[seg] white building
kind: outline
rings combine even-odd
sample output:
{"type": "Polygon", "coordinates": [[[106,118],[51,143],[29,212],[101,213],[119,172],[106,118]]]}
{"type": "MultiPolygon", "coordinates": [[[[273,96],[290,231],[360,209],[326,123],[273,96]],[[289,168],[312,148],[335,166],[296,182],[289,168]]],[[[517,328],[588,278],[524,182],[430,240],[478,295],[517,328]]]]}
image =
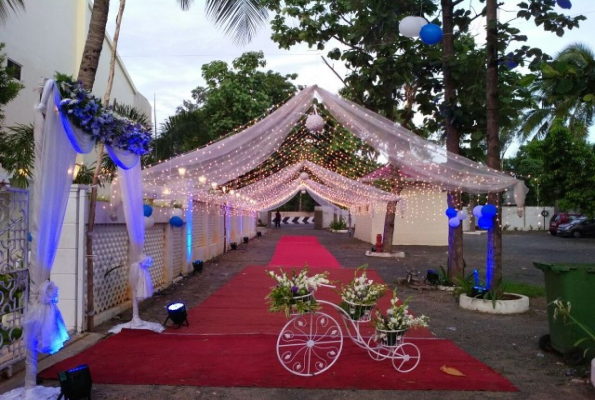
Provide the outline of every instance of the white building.
{"type": "MultiPolygon", "coordinates": [[[[33,123],[33,106],[38,95],[34,90],[44,78],[52,78],[56,71],[76,78],[83,52],[91,14],[92,0],[45,0],[27,2],[25,11],[10,14],[7,22],[0,29],[0,42],[5,44],[4,52],[8,62],[20,69],[20,80],[25,87],[14,100],[4,108],[5,116],[4,126],[11,126],[17,124],[33,123]]],[[[116,62],[114,82],[111,98],[121,104],[132,106],[144,113],[150,118],[152,109],[149,102],[136,88],[119,57],[116,62]]],[[[93,92],[102,99],[107,83],[112,42],[107,36],[103,47],[93,92]]]]}

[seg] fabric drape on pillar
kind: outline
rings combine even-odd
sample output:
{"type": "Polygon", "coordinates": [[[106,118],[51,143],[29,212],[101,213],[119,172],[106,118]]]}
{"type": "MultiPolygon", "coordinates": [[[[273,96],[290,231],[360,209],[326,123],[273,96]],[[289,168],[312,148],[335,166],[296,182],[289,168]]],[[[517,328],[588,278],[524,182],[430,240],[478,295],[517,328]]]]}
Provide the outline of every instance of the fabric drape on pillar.
{"type": "Polygon", "coordinates": [[[35,158],[33,172],[33,190],[30,225],[32,239],[29,272],[31,281],[29,297],[29,307],[24,323],[24,334],[26,349],[26,367],[25,388],[29,391],[35,387],[37,370],[37,352],[56,353],[69,337],[61,314],[57,305],[58,297],[58,289],[54,283],[49,280],[60,238],[70,190],[77,151],[88,152],[93,148],[93,142],[78,129],[70,124],[66,117],[59,112],[57,105],[60,101],[58,90],[53,80],[48,80],[44,87],[40,102],[35,108],[34,138],[35,142],[35,158]]]}
{"type": "Polygon", "coordinates": [[[152,259],[144,254],[145,230],[145,225],[143,209],[143,194],[141,170],[139,161],[125,160],[122,156],[118,156],[119,160],[118,167],[118,181],[122,203],[129,239],[129,281],[132,289],[133,313],[132,320],[127,323],[117,325],[110,330],[111,333],[118,333],[123,329],[146,329],[161,333],[165,329],[161,324],[144,321],[139,317],[138,301],[152,296],[153,292],[152,280],[149,269],[152,265],[152,259]],[[127,169],[121,168],[123,166],[131,166],[127,169]]]}

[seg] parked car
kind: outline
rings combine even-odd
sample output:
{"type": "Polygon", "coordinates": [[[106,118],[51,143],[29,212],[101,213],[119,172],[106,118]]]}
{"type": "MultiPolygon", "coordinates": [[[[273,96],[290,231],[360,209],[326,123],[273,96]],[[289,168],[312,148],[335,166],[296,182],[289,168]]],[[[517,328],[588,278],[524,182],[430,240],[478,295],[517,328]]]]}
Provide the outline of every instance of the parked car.
{"type": "Polygon", "coordinates": [[[572,237],[577,238],[585,236],[595,236],[595,219],[589,219],[585,216],[581,216],[566,224],[562,224],[558,226],[558,235],[565,237],[572,237]]]}
{"type": "Polygon", "coordinates": [[[551,235],[556,235],[558,230],[559,225],[569,223],[577,218],[581,217],[581,214],[575,213],[555,213],[550,220],[549,231],[551,235]]]}

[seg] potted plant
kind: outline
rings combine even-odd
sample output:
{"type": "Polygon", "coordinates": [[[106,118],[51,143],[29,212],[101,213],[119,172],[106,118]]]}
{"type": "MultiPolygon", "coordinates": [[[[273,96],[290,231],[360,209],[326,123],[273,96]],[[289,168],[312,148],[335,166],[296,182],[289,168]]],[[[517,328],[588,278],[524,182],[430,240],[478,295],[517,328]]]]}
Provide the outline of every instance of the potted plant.
{"type": "Polygon", "coordinates": [[[272,271],[266,271],[278,284],[271,288],[271,292],[266,297],[268,300],[270,312],[284,312],[287,318],[293,314],[303,314],[320,308],[313,296],[313,292],[322,285],[330,283],[327,277],[327,272],[310,276],[306,265],[298,274],[294,269],[290,275],[279,268],[279,275],[272,271]]]}
{"type": "Polygon", "coordinates": [[[329,227],[331,231],[336,232],[347,232],[347,228],[348,228],[344,218],[340,216],[339,220],[334,220],[330,222],[329,227]]]}
{"type": "Polygon", "coordinates": [[[342,301],[339,305],[346,313],[350,319],[361,322],[366,322],[370,320],[371,316],[371,312],[376,303],[384,294],[388,288],[387,284],[376,283],[372,280],[368,279],[366,271],[368,265],[364,264],[355,270],[354,279],[347,285],[341,285],[341,289],[339,293],[341,297],[342,301]]]}
{"type": "Polygon", "coordinates": [[[464,309],[492,314],[516,314],[525,312],[529,310],[529,297],[519,294],[505,292],[504,284],[500,281],[492,285],[488,288],[484,283],[478,281],[476,270],[464,278],[456,279],[457,286],[453,292],[454,295],[458,297],[459,306],[464,309]]]}
{"type": "Polygon", "coordinates": [[[429,317],[422,315],[419,317],[415,317],[409,313],[408,308],[410,297],[401,303],[397,295],[397,290],[395,289],[390,302],[391,306],[386,310],[386,314],[383,315],[380,311],[376,310],[374,317],[372,319],[372,324],[376,329],[374,339],[382,345],[389,347],[393,347],[400,344],[404,335],[409,329],[428,326],[429,317]]]}

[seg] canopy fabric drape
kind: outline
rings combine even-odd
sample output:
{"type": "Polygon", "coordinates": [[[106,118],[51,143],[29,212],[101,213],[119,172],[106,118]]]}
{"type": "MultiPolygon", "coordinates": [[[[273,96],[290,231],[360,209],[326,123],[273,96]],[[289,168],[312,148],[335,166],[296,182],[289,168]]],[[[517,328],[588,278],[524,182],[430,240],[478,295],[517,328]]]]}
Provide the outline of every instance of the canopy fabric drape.
{"type": "Polygon", "coordinates": [[[425,140],[397,124],[375,113],[316,86],[312,86],[303,90],[272,114],[243,131],[207,146],[145,169],[143,175],[148,195],[158,198],[182,194],[199,198],[210,190],[212,184],[220,186],[252,170],[266,160],[279,146],[312,105],[315,97],[321,100],[329,114],[346,129],[380,152],[394,166],[414,181],[424,182],[440,189],[474,193],[484,193],[501,191],[511,186],[518,187],[517,205],[522,206],[524,201],[523,183],[505,173],[490,168],[448,151],[439,145],[425,140]],[[182,177],[177,173],[181,166],[186,172],[182,177]]]}
{"type": "MultiPolygon", "coordinates": [[[[51,353],[57,352],[69,338],[62,316],[58,307],[58,287],[49,280],[58,247],[69,195],[77,153],[88,153],[94,148],[95,142],[90,136],[71,124],[67,116],[62,113],[59,107],[61,99],[58,87],[53,80],[48,80],[44,85],[40,100],[35,109],[35,120],[34,129],[35,151],[30,228],[31,234],[31,254],[29,265],[30,280],[29,305],[24,322],[24,336],[26,352],[25,398],[35,398],[39,394],[36,389],[37,359],[38,352],[51,353]]],[[[139,160],[139,156],[116,149],[109,149],[110,153],[116,155],[123,176],[129,176],[128,182],[134,182],[124,198],[124,208],[130,210],[129,227],[131,233],[131,249],[136,255],[144,242],[144,225],[142,209],[142,184],[139,160]],[[141,225],[143,238],[139,241],[135,225],[141,225]],[[123,173],[123,168],[130,168],[134,166],[137,168],[123,173]]],[[[140,294],[145,297],[152,294],[150,274],[140,271],[135,276],[137,287],[144,287],[140,294]]],[[[131,263],[138,262],[147,266],[147,260],[138,255],[131,263]]]]}

